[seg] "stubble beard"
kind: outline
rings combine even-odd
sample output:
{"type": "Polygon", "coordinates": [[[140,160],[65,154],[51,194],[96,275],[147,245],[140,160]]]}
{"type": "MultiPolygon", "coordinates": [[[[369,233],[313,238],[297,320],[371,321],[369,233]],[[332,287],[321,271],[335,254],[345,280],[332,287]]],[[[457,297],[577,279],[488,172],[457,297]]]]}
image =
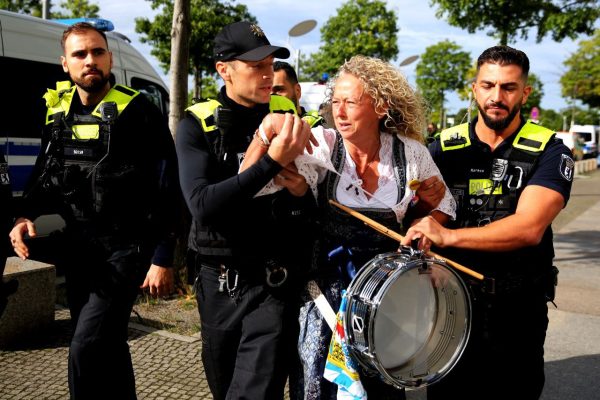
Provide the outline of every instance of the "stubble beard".
{"type": "Polygon", "coordinates": [[[103,71],[99,70],[95,70],[100,74],[95,77],[89,81],[85,81],[85,74],[81,78],[77,78],[70,74],[72,81],[79,87],[83,90],[89,93],[98,93],[104,89],[109,80],[108,76],[104,75],[103,71]]]}

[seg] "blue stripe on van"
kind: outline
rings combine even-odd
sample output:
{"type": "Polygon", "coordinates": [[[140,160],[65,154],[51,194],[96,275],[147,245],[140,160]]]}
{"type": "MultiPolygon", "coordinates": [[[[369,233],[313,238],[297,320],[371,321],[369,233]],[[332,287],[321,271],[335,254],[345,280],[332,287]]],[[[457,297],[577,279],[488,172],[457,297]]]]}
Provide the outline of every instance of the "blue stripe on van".
{"type": "Polygon", "coordinates": [[[37,156],[41,147],[39,143],[37,144],[31,144],[27,145],[17,144],[10,142],[8,142],[8,149],[4,149],[5,155],[14,155],[33,156],[37,156]]]}
{"type": "Polygon", "coordinates": [[[11,180],[12,192],[22,192],[28,179],[31,174],[33,169],[33,165],[24,165],[20,166],[9,166],[9,173],[11,180]]]}

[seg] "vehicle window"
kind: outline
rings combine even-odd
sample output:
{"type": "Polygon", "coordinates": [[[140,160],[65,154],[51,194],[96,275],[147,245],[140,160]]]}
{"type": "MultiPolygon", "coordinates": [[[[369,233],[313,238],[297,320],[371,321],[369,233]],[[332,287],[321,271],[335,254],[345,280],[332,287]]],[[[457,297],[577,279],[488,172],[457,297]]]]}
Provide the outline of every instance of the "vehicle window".
{"type": "Polygon", "coordinates": [[[131,80],[131,87],[134,89],[139,91],[143,94],[153,103],[158,107],[165,117],[168,117],[169,104],[169,100],[167,92],[159,85],[153,82],[137,77],[133,77],[131,80]]]}
{"type": "Polygon", "coordinates": [[[57,81],[67,80],[68,76],[63,71],[60,65],[4,57],[0,57],[0,71],[7,71],[7,77],[3,81],[4,96],[0,96],[0,108],[5,116],[0,126],[0,137],[40,138],[45,116],[45,102],[42,97],[48,88],[55,88],[57,81]]]}

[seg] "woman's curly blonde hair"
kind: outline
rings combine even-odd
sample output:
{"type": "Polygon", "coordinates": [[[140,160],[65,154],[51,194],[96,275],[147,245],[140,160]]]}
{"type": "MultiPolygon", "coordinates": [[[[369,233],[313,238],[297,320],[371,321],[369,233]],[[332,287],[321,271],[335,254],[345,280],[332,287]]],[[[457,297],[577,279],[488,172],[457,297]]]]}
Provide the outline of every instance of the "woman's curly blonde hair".
{"type": "Polygon", "coordinates": [[[350,74],[360,80],[366,93],[373,99],[375,109],[388,110],[380,125],[380,129],[389,133],[403,135],[424,143],[423,133],[425,128],[425,104],[420,96],[410,85],[402,73],[388,62],[372,57],[357,55],[348,60],[340,67],[327,91],[325,102],[329,112],[336,80],[344,73],[350,74]]]}

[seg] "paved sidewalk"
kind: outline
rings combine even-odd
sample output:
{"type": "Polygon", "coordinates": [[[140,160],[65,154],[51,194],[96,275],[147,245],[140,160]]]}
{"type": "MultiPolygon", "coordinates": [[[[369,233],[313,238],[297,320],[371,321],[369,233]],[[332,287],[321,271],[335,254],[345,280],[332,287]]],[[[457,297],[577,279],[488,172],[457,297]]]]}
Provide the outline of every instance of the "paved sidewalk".
{"type": "MultiPolygon", "coordinates": [[[[560,270],[557,297],[558,309],[550,309],[550,324],[546,346],[546,365],[547,381],[542,400],[597,399],[600,391],[600,261],[600,170],[588,176],[577,178],[570,203],[555,224],[558,228],[555,237],[556,263],[560,270]]],[[[133,358],[139,399],[190,400],[211,399],[199,354],[201,343],[197,337],[185,337],[154,330],[135,324],[130,324],[129,341],[133,358]]],[[[68,341],[71,333],[68,310],[59,309],[52,329],[34,338],[26,340],[19,346],[9,350],[0,350],[0,400],[31,399],[68,399],[67,368],[68,341]]],[[[521,386],[527,384],[527,375],[518,373],[518,360],[515,360],[515,371],[507,371],[507,385],[521,386]]],[[[408,399],[425,399],[425,394],[422,389],[408,393],[408,399]]]]}

